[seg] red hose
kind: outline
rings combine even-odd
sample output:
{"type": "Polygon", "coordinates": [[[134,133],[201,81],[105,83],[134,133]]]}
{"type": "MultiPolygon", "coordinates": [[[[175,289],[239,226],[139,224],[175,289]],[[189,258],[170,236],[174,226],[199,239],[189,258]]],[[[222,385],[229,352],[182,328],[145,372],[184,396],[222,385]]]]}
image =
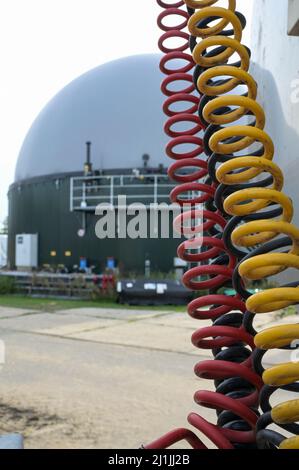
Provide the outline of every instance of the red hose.
{"type": "MultiPolygon", "coordinates": [[[[165,10],[159,15],[158,25],[164,31],[159,41],[160,50],[165,54],[161,60],[160,69],[167,76],[160,87],[167,98],[163,107],[168,119],[165,125],[165,132],[171,139],[166,148],[166,153],[174,162],[170,167],[168,173],[170,178],[179,184],[171,193],[171,201],[190,208],[176,219],[174,225],[176,230],[191,237],[178,247],[178,256],[183,260],[196,264],[183,276],[183,282],[187,287],[196,291],[208,290],[209,294],[196,299],[189,304],[188,312],[191,317],[198,320],[212,320],[213,326],[200,329],[193,334],[192,343],[197,348],[212,350],[215,360],[201,362],[195,366],[195,374],[202,379],[215,380],[216,392],[204,391],[195,392],[194,400],[198,405],[216,410],[219,424],[213,425],[194,412],[189,415],[188,422],[209,439],[219,449],[232,449],[238,446],[245,446],[255,442],[255,427],[258,417],[256,410],[262,379],[252,371],[252,352],[254,348],[253,337],[235,319],[246,312],[245,304],[238,295],[227,296],[218,291],[230,280],[238,262],[225,246],[221,236],[228,222],[219,210],[199,210],[199,205],[213,203],[218,184],[204,180],[208,175],[208,158],[204,152],[203,138],[201,134],[205,129],[197,113],[201,97],[196,96],[193,75],[194,63],[191,54],[186,52],[189,46],[190,35],[184,30],[190,17],[183,1],[168,3],[161,0],[156,1],[165,10]],[[219,355],[239,351],[241,347],[244,357],[241,361],[218,360],[219,355]],[[171,49],[165,42],[170,39],[184,40],[183,44],[171,49]],[[176,26],[165,26],[165,18],[177,17],[176,26]],[[235,390],[226,390],[235,379],[239,382],[235,390]],[[194,146],[192,150],[179,151],[182,145],[194,146]],[[178,90],[174,85],[178,82],[187,83],[178,90]],[[218,236],[205,235],[214,229],[218,232],[218,236]],[[169,65],[179,60],[180,64],[176,69],[169,65]],[[183,124],[184,131],[176,131],[175,127],[183,124]],[[187,63],[181,66],[182,61],[187,63]]],[[[167,448],[185,439],[195,449],[207,449],[206,445],[191,431],[181,428],[169,433],[144,448],[148,449],[167,448]]]]}

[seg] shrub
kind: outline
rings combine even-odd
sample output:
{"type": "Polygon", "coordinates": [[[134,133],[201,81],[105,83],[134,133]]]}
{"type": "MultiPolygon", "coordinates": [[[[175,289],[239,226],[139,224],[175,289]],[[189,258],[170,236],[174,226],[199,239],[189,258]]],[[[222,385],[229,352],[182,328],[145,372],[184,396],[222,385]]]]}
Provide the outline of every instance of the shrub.
{"type": "Polygon", "coordinates": [[[14,293],[16,289],[15,286],[15,281],[12,277],[4,276],[0,276],[0,295],[3,295],[10,294],[14,293]]]}
{"type": "Polygon", "coordinates": [[[293,316],[297,314],[297,310],[295,306],[289,306],[280,311],[278,315],[278,318],[285,318],[291,316],[293,316]]]}

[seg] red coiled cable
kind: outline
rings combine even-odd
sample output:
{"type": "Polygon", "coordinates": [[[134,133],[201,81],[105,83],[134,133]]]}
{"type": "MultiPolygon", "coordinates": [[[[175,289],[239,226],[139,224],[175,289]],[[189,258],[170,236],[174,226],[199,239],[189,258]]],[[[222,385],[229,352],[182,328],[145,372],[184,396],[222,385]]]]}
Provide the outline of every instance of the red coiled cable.
{"type": "MultiPolygon", "coordinates": [[[[246,310],[245,304],[239,295],[231,296],[218,292],[231,278],[238,261],[229,251],[221,237],[228,221],[219,210],[199,210],[200,205],[213,202],[218,184],[207,181],[208,171],[208,158],[204,153],[203,140],[200,134],[205,128],[197,113],[201,96],[196,96],[193,75],[194,64],[192,56],[186,52],[189,46],[190,35],[184,30],[188,23],[189,13],[180,7],[185,6],[185,2],[181,1],[170,4],[160,0],[156,2],[165,10],[159,15],[158,24],[164,32],[159,41],[160,50],[165,54],[161,61],[160,68],[166,77],[162,84],[162,91],[167,97],[163,107],[168,119],[165,125],[165,132],[171,139],[166,149],[167,155],[175,161],[169,168],[168,175],[179,184],[171,193],[171,201],[189,209],[181,214],[174,222],[176,230],[191,238],[181,244],[178,249],[179,258],[195,265],[183,276],[183,281],[186,286],[196,291],[208,290],[209,294],[196,299],[189,304],[188,312],[191,317],[200,320],[212,320],[213,326],[200,329],[193,334],[192,342],[196,348],[212,350],[215,360],[201,362],[194,367],[197,377],[215,381],[216,392],[199,391],[193,396],[198,405],[216,410],[218,418],[217,425],[210,423],[196,413],[191,413],[188,418],[188,422],[207,437],[217,448],[228,449],[248,446],[255,443],[255,428],[258,417],[257,408],[259,392],[262,386],[262,379],[252,371],[252,354],[254,343],[252,335],[247,332],[242,322],[242,316],[246,310]],[[168,39],[185,40],[184,44],[171,49],[164,44],[168,39]],[[164,20],[173,16],[178,17],[177,25],[172,27],[165,25],[164,20]],[[185,61],[186,65],[171,68],[168,63],[178,61],[185,61]],[[178,152],[178,147],[192,144],[194,149],[178,152]],[[172,87],[177,82],[187,82],[186,86],[179,90],[172,87]],[[209,236],[211,230],[216,230],[216,235],[209,236]],[[185,130],[174,130],[179,125],[185,130]],[[203,218],[200,224],[195,223],[203,218]]],[[[180,428],[169,433],[144,448],[148,449],[167,448],[185,439],[195,449],[207,449],[206,445],[190,430],[180,428]]]]}

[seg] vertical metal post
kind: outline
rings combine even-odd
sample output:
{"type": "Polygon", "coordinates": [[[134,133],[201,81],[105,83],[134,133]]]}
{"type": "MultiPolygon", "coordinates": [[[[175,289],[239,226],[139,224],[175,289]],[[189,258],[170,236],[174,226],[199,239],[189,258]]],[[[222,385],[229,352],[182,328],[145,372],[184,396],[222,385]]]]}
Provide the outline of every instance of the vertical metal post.
{"type": "Polygon", "coordinates": [[[74,208],[73,201],[73,197],[74,183],[74,179],[73,176],[70,180],[70,211],[73,212],[74,208]]]}
{"type": "Polygon", "coordinates": [[[111,176],[110,181],[110,203],[113,207],[114,205],[114,176],[111,176]]]}
{"type": "Polygon", "coordinates": [[[85,203],[86,203],[86,183],[84,180],[83,185],[82,201],[85,203]]]}
{"type": "Polygon", "coordinates": [[[87,150],[87,158],[86,162],[88,166],[89,165],[91,164],[91,142],[86,142],[87,150]]]}

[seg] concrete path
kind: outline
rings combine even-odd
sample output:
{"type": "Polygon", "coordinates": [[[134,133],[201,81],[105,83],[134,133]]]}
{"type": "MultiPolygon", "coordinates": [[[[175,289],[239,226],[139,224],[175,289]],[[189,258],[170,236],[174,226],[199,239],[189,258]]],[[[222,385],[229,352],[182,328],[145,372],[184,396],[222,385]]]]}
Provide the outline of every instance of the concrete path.
{"type": "MultiPolygon", "coordinates": [[[[209,353],[194,349],[190,342],[190,338],[195,329],[211,322],[196,322],[184,314],[168,312],[103,309],[78,309],[49,313],[0,307],[0,339],[5,342],[6,360],[0,372],[0,433],[21,432],[25,434],[25,444],[27,448],[135,448],[174,428],[186,426],[186,417],[190,411],[200,411],[193,401],[193,393],[199,389],[213,389],[213,383],[197,379],[192,372],[196,362],[209,357],[209,353]]],[[[256,320],[260,327],[271,320],[268,316],[256,320]]],[[[204,417],[213,420],[214,413],[203,409],[204,417]]],[[[298,321],[297,317],[286,321],[298,321]]]]}

